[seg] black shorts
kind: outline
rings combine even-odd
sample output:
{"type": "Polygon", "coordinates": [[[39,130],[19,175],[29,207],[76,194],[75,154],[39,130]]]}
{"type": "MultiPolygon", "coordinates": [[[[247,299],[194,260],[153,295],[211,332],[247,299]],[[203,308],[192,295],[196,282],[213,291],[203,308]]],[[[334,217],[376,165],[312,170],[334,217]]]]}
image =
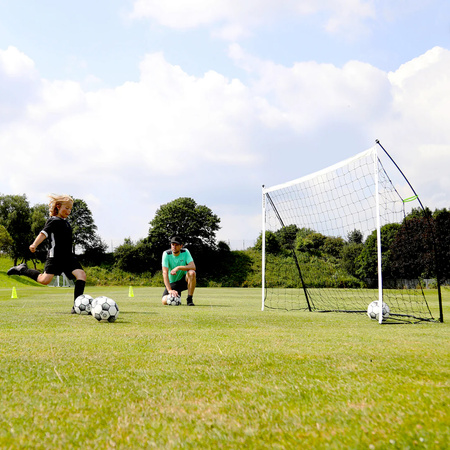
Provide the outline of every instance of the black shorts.
{"type": "MultiPolygon", "coordinates": [[[[187,290],[188,288],[186,277],[183,277],[183,278],[175,282],[171,283],[170,284],[172,290],[175,290],[180,294],[183,290],[187,290]]],[[[164,296],[168,294],[167,288],[164,289],[163,296],[164,296]]]]}
{"type": "Polygon", "coordinates": [[[63,260],[52,258],[47,258],[44,269],[45,273],[55,275],[61,275],[63,272],[67,278],[72,280],[75,279],[74,275],[71,273],[75,270],[79,269],[83,270],[82,266],[76,258],[72,256],[63,260]]]}

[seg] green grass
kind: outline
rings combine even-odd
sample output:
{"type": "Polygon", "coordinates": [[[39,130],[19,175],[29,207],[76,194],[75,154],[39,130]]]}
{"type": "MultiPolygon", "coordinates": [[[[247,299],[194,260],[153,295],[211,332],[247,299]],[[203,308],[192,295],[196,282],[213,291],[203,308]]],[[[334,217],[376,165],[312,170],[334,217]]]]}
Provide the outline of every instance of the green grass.
{"type": "MultiPolygon", "coordinates": [[[[134,287],[134,298],[128,298],[128,287],[88,287],[85,291],[93,296],[106,295],[116,300],[121,310],[116,323],[98,323],[93,317],[70,315],[73,291],[67,288],[31,287],[15,283],[18,299],[11,299],[10,285],[0,289],[0,448],[67,449],[197,448],[304,449],[400,449],[413,448],[446,449],[450,440],[449,382],[450,368],[450,327],[445,323],[426,323],[410,325],[381,325],[360,315],[273,311],[260,312],[260,289],[198,288],[195,297],[196,307],[164,307],[160,304],[161,288],[134,287]]],[[[444,318],[450,302],[450,290],[444,290],[444,318]]]]}
{"type": "MultiPolygon", "coordinates": [[[[13,266],[13,261],[10,259],[0,255],[0,288],[9,288],[21,286],[30,286],[43,287],[27,277],[13,276],[7,276],[6,273],[9,268],[13,266]]],[[[42,271],[42,264],[40,264],[38,268],[42,271]]],[[[31,264],[29,267],[33,267],[31,264]]]]}

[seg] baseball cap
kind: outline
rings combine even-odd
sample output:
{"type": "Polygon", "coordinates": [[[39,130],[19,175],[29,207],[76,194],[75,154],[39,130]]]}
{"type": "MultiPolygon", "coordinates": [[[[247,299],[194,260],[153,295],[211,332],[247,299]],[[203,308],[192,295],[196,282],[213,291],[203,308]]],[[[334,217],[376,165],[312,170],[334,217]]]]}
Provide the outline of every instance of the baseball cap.
{"type": "Polygon", "coordinates": [[[170,241],[171,243],[175,243],[181,245],[182,243],[182,241],[180,237],[178,236],[173,236],[170,241]]]}

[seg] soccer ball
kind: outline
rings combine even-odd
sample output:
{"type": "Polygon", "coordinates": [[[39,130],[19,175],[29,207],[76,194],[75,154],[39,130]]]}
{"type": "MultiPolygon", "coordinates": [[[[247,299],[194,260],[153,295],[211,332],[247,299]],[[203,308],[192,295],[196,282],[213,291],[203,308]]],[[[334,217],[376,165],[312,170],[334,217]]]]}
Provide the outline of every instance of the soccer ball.
{"type": "Polygon", "coordinates": [[[95,299],[89,295],[84,294],[79,296],[75,299],[74,305],[74,309],[76,313],[82,315],[86,315],[91,314],[92,301],[95,299]]]}
{"type": "Polygon", "coordinates": [[[173,306],[177,306],[181,305],[181,298],[180,296],[176,297],[169,295],[168,295],[166,300],[167,304],[168,305],[173,306]]]}
{"type": "Polygon", "coordinates": [[[115,301],[110,298],[103,296],[94,299],[92,303],[92,309],[91,311],[94,318],[101,322],[114,322],[117,318],[119,314],[119,310],[118,306],[115,301]]]}
{"type": "Polygon", "coordinates": [[[92,301],[91,306],[91,313],[94,308],[97,302],[100,298],[103,298],[101,297],[96,297],[98,298],[94,298],[92,301]]]}
{"type": "MultiPolygon", "coordinates": [[[[373,302],[369,304],[367,312],[369,318],[379,320],[379,301],[373,301],[373,302]]],[[[385,303],[383,301],[382,306],[382,314],[383,320],[390,316],[390,310],[389,306],[385,303]]]]}

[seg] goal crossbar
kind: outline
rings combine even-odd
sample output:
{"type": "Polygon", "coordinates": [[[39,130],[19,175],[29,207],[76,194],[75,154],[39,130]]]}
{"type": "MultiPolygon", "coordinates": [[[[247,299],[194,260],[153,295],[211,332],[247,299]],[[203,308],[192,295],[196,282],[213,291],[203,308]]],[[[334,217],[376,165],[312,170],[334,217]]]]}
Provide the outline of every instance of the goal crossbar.
{"type": "Polygon", "coordinates": [[[368,156],[373,157],[377,155],[376,146],[369,149],[340,162],[310,174],[290,181],[267,188],[263,187],[263,195],[268,193],[306,182],[310,180],[334,171],[347,165],[355,161],[368,156]]]}

